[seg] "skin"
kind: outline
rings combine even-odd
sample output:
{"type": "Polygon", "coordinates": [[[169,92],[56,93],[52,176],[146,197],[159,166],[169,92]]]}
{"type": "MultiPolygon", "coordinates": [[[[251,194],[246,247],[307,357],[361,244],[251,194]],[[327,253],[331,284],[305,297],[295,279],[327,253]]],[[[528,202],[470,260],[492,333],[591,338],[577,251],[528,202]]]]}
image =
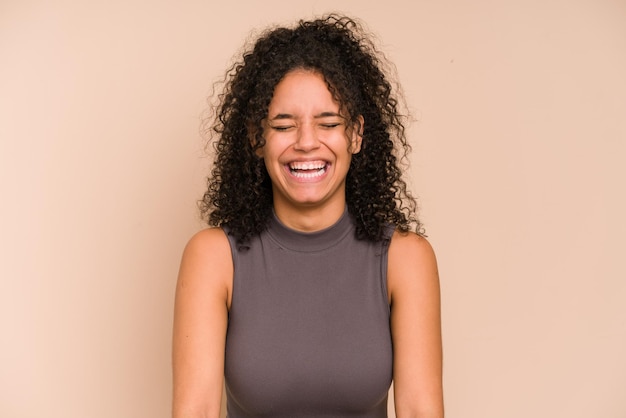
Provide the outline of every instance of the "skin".
{"type": "MultiPolygon", "coordinates": [[[[259,157],[263,158],[272,181],[275,212],[282,223],[296,230],[313,231],[325,228],[335,223],[345,210],[345,180],[352,155],[360,150],[361,139],[356,126],[348,126],[321,75],[310,71],[294,70],[286,75],[276,87],[264,126],[266,145],[259,150],[259,157]]],[[[229,243],[223,231],[217,227],[201,231],[192,237],[184,250],[177,285],[174,324],[173,351],[174,387],[173,418],[219,418],[224,372],[224,352],[228,313],[232,301],[233,267],[229,243]]],[[[397,418],[443,418],[441,333],[438,272],[434,253],[427,240],[413,233],[394,233],[388,253],[388,287],[394,354],[394,394],[397,418]]]]}
{"type": "Polygon", "coordinates": [[[264,123],[266,144],[258,153],[264,160],[268,173],[272,179],[274,210],[281,221],[293,229],[304,231],[314,231],[330,226],[343,214],[345,206],[345,181],[352,155],[360,151],[361,139],[355,126],[347,126],[345,117],[341,115],[339,105],[333,98],[322,76],[317,73],[305,70],[294,70],[286,75],[276,87],[268,111],[268,118],[264,123]],[[313,168],[295,172],[291,168],[313,168]]]}
{"type": "Polygon", "coordinates": [[[401,234],[397,232],[392,237],[388,255],[388,288],[391,311],[391,327],[394,351],[393,373],[395,409],[397,418],[444,418],[442,378],[442,352],[440,306],[440,290],[436,258],[433,249],[426,239],[414,233],[401,234]]]}

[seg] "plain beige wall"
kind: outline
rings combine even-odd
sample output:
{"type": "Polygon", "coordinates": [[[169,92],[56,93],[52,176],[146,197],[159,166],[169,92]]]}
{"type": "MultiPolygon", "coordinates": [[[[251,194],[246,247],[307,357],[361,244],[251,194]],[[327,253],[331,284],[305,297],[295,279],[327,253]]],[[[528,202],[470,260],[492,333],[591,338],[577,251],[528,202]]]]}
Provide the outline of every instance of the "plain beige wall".
{"type": "Polygon", "coordinates": [[[168,417],[170,405],[170,340],[174,283],[182,247],[189,236],[201,227],[194,204],[201,194],[206,164],[198,131],[205,98],[252,28],[337,9],[359,16],[380,36],[383,48],[396,65],[415,121],[408,132],[414,147],[410,180],[421,201],[422,216],[439,257],[443,295],[446,407],[449,418],[595,417],[622,418],[626,417],[626,268],[624,264],[626,151],[626,4],[623,0],[399,1],[291,1],[241,2],[117,0],[109,1],[0,1],[0,241],[0,327],[1,331],[0,416],[10,418],[103,418],[168,417]]]}

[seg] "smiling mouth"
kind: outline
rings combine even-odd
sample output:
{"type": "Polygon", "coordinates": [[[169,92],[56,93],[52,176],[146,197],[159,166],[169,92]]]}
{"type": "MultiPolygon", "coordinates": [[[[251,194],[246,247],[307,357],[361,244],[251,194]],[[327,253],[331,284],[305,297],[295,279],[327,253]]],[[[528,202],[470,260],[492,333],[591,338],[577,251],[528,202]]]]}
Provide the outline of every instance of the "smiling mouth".
{"type": "Polygon", "coordinates": [[[321,176],[326,172],[328,164],[324,162],[318,161],[320,162],[293,162],[288,165],[289,170],[292,175],[298,178],[305,179],[310,179],[321,176]]]}

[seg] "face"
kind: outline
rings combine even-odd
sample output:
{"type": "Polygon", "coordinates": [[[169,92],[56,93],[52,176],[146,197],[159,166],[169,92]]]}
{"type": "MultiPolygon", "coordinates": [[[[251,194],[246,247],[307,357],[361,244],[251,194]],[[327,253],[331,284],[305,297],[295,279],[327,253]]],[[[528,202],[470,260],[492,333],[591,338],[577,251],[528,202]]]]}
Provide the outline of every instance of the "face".
{"type": "Polygon", "coordinates": [[[273,186],[274,208],[278,215],[287,211],[300,211],[313,208],[322,209],[326,213],[343,213],[345,206],[345,182],[352,155],[360,151],[361,139],[356,126],[348,126],[348,121],[342,114],[337,103],[333,98],[322,76],[315,72],[304,70],[293,70],[278,83],[268,110],[268,116],[264,122],[264,135],[266,143],[259,151],[259,156],[263,158],[273,186]]]}

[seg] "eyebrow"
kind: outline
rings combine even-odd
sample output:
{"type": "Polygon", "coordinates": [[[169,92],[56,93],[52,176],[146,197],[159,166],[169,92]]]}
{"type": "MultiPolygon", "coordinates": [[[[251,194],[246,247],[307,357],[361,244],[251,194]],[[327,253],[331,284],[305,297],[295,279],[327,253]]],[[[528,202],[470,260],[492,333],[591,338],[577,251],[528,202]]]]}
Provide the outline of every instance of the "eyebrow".
{"type": "MultiPolygon", "coordinates": [[[[334,112],[323,112],[314,116],[315,119],[317,119],[329,117],[338,117],[343,119],[343,116],[341,114],[334,112]]],[[[291,114],[281,113],[280,113],[271,118],[272,121],[276,120],[291,119],[295,119],[295,116],[291,114]]]]}

